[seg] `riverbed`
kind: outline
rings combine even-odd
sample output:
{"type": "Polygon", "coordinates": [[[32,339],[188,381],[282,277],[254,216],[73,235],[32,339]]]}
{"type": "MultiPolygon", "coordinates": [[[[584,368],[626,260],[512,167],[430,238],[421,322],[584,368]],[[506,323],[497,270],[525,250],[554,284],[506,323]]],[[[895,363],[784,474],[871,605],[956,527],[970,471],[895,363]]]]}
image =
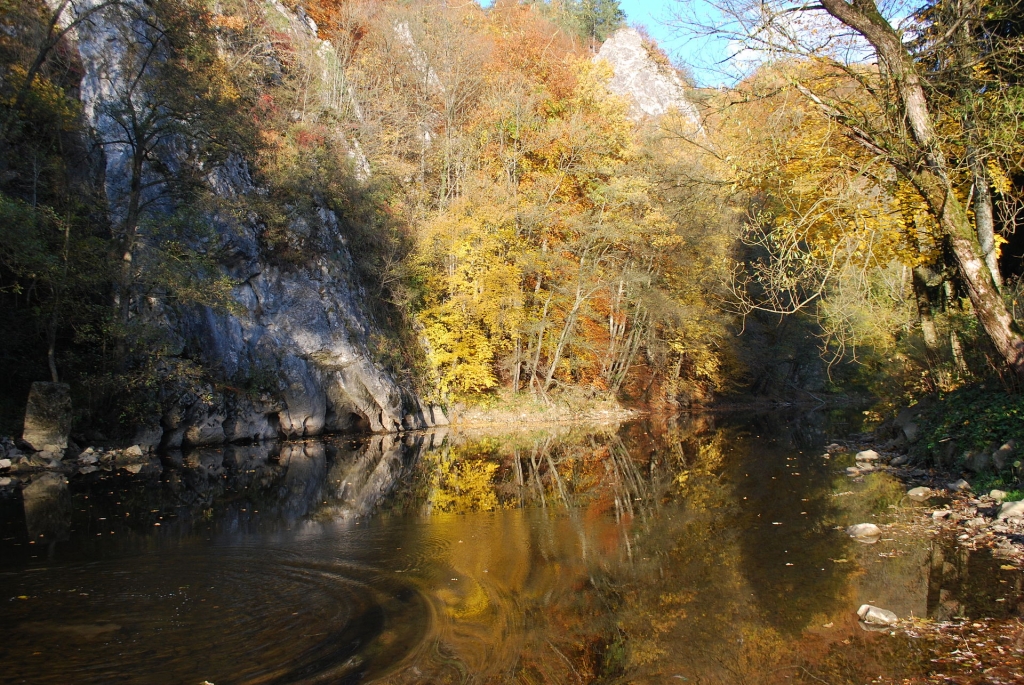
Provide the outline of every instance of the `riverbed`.
{"type": "Polygon", "coordinates": [[[900,527],[918,509],[893,477],[878,472],[854,482],[844,474],[842,455],[825,453],[825,445],[857,429],[855,419],[839,413],[770,414],[653,419],[622,424],[536,427],[514,433],[422,433],[241,446],[164,455],[158,466],[132,474],[112,467],[62,480],[59,475],[0,501],[0,662],[2,683],[589,683],[668,683],[899,682],[927,675],[934,667],[928,649],[903,631],[865,631],[855,612],[865,602],[894,611],[901,619],[1005,618],[1017,615],[1021,600],[1020,574],[981,552],[972,554],[945,537],[900,527]],[[845,527],[863,521],[883,525],[883,539],[869,546],[848,538],[845,527]]]}

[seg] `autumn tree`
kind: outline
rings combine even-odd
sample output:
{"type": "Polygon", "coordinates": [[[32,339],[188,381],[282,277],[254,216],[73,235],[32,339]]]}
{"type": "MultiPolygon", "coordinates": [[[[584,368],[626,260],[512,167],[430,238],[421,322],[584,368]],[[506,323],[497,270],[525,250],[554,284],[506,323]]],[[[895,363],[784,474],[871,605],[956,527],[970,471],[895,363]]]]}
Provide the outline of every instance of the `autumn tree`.
{"type": "Polygon", "coordinates": [[[940,239],[948,245],[959,277],[963,283],[978,319],[1001,359],[1018,378],[1024,378],[1024,339],[999,293],[980,246],[977,231],[957,187],[948,145],[937,133],[936,114],[926,92],[928,75],[898,33],[871,0],[826,0],[812,7],[776,3],[752,8],[734,2],[715,5],[717,25],[710,25],[698,11],[682,22],[691,28],[727,35],[778,60],[783,57],[814,60],[847,75],[858,91],[854,98],[847,91],[834,89],[832,80],[801,79],[796,74],[794,85],[849,137],[892,168],[913,187],[935,221],[940,239]],[[855,62],[866,50],[878,58],[877,68],[861,68],[855,62]],[[867,111],[857,104],[870,101],[867,111]]]}

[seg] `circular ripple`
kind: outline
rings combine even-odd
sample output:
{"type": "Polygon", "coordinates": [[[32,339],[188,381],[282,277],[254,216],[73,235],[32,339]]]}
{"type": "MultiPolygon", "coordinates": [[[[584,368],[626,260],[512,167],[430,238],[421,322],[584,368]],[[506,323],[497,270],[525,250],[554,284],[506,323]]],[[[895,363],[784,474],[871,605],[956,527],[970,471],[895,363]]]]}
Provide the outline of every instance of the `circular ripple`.
{"type": "Polygon", "coordinates": [[[416,588],[391,575],[343,563],[307,562],[293,554],[262,549],[222,549],[199,554],[171,551],[108,562],[44,570],[0,577],[0,586],[6,590],[0,617],[10,631],[0,649],[4,666],[0,681],[43,683],[203,683],[347,683],[362,680],[401,666],[418,651],[432,627],[433,613],[429,602],[416,588]]]}

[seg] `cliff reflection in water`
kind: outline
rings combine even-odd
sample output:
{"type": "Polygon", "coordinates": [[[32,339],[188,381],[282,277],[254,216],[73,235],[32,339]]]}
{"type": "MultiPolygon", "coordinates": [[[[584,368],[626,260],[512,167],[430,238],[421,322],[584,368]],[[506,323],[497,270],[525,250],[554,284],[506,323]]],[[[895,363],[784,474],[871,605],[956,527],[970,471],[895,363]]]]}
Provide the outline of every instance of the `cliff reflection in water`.
{"type": "Polygon", "coordinates": [[[856,623],[855,608],[867,600],[906,615],[927,613],[945,582],[932,571],[935,547],[930,541],[859,546],[841,532],[850,519],[888,512],[903,492],[885,478],[869,479],[856,496],[823,453],[825,416],[705,417],[601,427],[560,427],[498,435],[426,433],[249,446],[168,455],[163,464],[133,477],[99,472],[25,489],[18,511],[4,503],[4,583],[25,599],[0,608],[3,624],[22,627],[0,649],[9,677],[39,682],[94,682],[134,675],[137,682],[295,683],[308,682],[615,682],[802,682],[839,675],[851,682],[921,673],[928,667],[924,653],[908,640],[861,632],[856,623]]]}

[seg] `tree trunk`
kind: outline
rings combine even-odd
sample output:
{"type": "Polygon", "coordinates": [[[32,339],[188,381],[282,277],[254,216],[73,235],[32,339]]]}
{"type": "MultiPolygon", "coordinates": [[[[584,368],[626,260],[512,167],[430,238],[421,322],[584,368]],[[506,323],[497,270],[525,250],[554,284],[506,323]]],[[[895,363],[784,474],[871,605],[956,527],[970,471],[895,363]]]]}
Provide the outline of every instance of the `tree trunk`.
{"type": "Polygon", "coordinates": [[[116,304],[119,324],[122,326],[115,350],[118,366],[123,370],[127,363],[127,329],[130,319],[130,308],[131,292],[134,281],[134,270],[133,259],[137,230],[142,204],[142,194],[144,153],[136,142],[136,148],[133,153],[128,205],[122,226],[121,245],[121,270],[117,286],[116,304]]]}
{"type": "Polygon", "coordinates": [[[974,204],[975,224],[982,255],[985,262],[991,274],[994,285],[1001,290],[1003,284],[999,268],[995,240],[993,201],[988,176],[983,163],[976,153],[970,152],[970,161],[974,184],[974,204]]]}
{"type": "Polygon", "coordinates": [[[938,388],[943,389],[948,386],[948,379],[946,371],[942,367],[942,349],[934,319],[932,302],[927,289],[927,284],[930,276],[929,269],[923,265],[913,268],[912,277],[913,289],[917,306],[920,324],[925,345],[925,352],[928,365],[938,388]]]}

